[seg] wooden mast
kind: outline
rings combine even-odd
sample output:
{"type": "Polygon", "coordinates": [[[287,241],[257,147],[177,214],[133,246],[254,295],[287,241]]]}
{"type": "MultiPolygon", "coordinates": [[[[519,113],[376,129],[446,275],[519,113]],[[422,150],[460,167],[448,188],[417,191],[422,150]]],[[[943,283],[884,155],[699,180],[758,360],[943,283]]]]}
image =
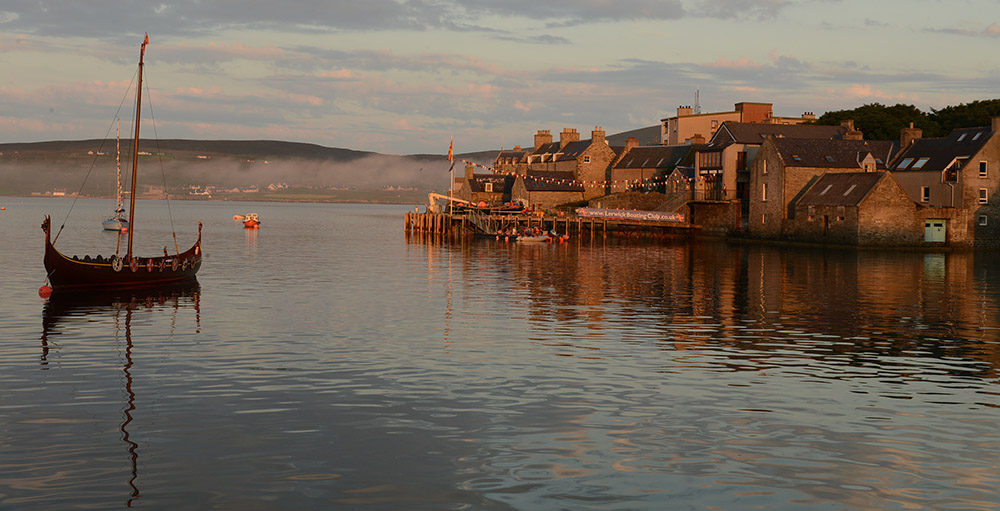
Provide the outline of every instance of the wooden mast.
{"type": "Polygon", "coordinates": [[[134,228],[135,224],[134,220],[138,151],[140,121],[142,81],[143,71],[143,61],[145,48],[149,41],[147,32],[141,47],[139,66],[135,122],[135,135],[133,145],[133,154],[130,201],[127,256],[125,261],[130,264],[132,256],[134,228]]]}

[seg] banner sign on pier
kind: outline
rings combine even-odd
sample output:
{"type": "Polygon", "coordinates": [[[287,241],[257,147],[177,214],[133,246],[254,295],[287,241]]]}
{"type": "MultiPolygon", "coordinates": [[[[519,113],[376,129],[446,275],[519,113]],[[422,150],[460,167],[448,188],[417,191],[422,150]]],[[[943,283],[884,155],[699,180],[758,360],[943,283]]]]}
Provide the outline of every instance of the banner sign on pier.
{"type": "Polygon", "coordinates": [[[576,211],[579,216],[584,217],[647,221],[662,222],[677,222],[681,223],[685,221],[683,213],[650,211],[590,208],[578,208],[576,211]]]}

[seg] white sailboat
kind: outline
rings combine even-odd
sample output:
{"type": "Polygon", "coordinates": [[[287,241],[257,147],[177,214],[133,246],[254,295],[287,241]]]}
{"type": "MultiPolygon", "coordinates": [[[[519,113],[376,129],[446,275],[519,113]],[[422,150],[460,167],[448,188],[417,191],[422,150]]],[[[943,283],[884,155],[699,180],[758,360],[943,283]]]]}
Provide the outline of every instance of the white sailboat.
{"type": "Polygon", "coordinates": [[[120,153],[120,136],[119,127],[116,126],[116,164],[117,170],[116,177],[117,205],[114,214],[103,220],[102,224],[104,230],[115,231],[121,232],[127,230],[129,226],[129,222],[124,215],[123,194],[121,176],[120,153]]]}

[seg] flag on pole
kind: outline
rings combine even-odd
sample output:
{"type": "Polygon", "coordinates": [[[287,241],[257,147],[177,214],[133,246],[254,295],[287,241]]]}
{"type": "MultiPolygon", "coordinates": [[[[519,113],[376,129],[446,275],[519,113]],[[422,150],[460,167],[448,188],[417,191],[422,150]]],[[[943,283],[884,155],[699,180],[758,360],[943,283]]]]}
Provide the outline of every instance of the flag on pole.
{"type": "Polygon", "coordinates": [[[453,169],[454,165],[453,141],[453,137],[452,136],[450,143],[448,153],[448,161],[451,162],[451,166],[449,170],[450,171],[453,169]]]}

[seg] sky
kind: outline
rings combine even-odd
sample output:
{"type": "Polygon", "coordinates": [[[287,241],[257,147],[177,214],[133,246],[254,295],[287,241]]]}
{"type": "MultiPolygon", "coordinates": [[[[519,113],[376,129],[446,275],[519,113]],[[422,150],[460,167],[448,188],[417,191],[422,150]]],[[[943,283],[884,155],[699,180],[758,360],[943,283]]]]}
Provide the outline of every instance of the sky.
{"type": "Polygon", "coordinates": [[[446,154],[452,138],[456,153],[531,145],[536,130],[576,128],[585,139],[597,125],[610,134],[656,125],[697,100],[703,112],[730,111],[741,101],[770,102],[777,117],[849,109],[871,103],[913,105],[925,112],[972,101],[1000,98],[1000,0],[288,0],[165,0],[158,2],[126,0],[0,1],[0,143],[104,138],[134,77],[144,32],[150,36],[144,62],[154,130],[144,120],[143,137],[197,139],[282,140],[391,154],[446,154]]]}

